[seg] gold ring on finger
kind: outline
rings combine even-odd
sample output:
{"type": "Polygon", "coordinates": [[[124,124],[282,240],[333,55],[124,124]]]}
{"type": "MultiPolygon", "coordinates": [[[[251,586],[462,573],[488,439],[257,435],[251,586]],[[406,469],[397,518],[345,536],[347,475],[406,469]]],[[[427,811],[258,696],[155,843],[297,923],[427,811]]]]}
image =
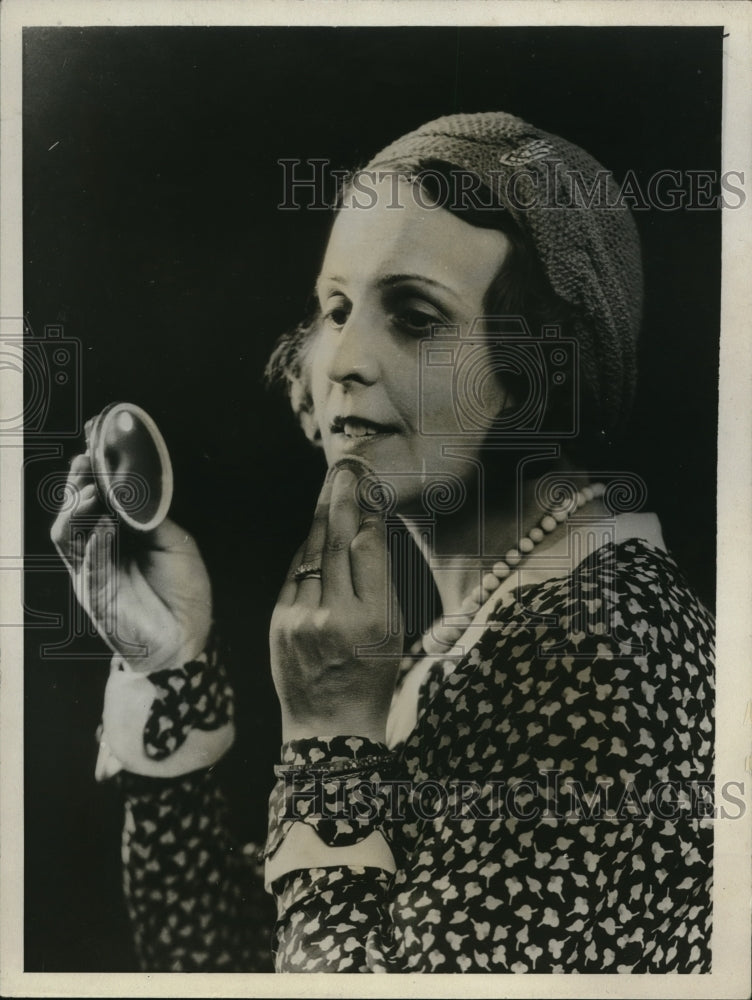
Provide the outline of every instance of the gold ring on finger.
{"type": "Polygon", "coordinates": [[[318,563],[312,562],[304,562],[299,565],[294,572],[293,579],[297,582],[307,579],[321,579],[322,575],[321,567],[318,563]]]}

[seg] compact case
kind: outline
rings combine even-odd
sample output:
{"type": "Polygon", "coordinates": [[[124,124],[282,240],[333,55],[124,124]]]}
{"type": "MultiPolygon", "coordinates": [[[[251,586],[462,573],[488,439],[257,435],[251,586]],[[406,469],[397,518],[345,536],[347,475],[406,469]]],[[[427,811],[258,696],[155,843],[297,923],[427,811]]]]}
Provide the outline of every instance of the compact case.
{"type": "Polygon", "coordinates": [[[164,519],[169,509],[173,493],[173,472],[166,444],[154,420],[139,406],[125,402],[117,402],[109,405],[88,424],[86,430],[87,444],[96,485],[102,499],[119,518],[132,529],[142,532],[154,530],[164,519]]]}

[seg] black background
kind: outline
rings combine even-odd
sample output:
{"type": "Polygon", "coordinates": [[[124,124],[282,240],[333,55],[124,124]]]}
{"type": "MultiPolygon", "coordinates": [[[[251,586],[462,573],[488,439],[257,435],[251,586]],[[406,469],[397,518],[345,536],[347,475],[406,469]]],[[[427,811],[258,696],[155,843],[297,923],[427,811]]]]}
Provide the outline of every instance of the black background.
{"type": "MultiPolygon", "coordinates": [[[[279,742],[276,701],[268,675],[267,625],[282,575],[307,526],[323,468],[321,456],[307,446],[282,400],[263,389],[262,370],[274,338],[299,318],[318,267],[329,218],[316,211],[282,212],[281,157],[326,157],[334,168],[357,166],[393,138],[431,118],[458,111],[507,110],[583,146],[621,177],[631,168],[644,183],[657,169],[720,170],[721,28],[391,28],[38,28],[24,35],[24,228],[25,310],[34,338],[43,339],[46,325],[61,324],[66,338],[80,341],[81,372],[75,383],[87,418],[114,399],[131,399],[152,413],[168,441],[177,474],[172,516],[195,535],[212,573],[218,619],[232,650],[230,665],[238,699],[239,740],[223,767],[241,837],[262,840],[266,801],[279,742]]],[[[96,730],[107,671],[107,650],[92,635],[69,638],[71,595],[64,571],[55,571],[48,534],[53,515],[38,486],[81,448],[80,439],[57,436],[70,422],[70,398],[51,383],[47,434],[27,438],[25,541],[28,556],[25,696],[26,968],[31,971],[118,971],[135,967],[119,883],[119,804],[115,789],[93,782],[96,730]],[[39,628],[40,613],[61,615],[61,627],[39,628]],[[33,449],[49,439],[63,446],[52,458],[33,449]]],[[[624,459],[645,478],[671,548],[707,604],[715,603],[715,463],[720,266],[719,211],[636,212],[644,249],[646,300],[640,391],[624,459]]]]}

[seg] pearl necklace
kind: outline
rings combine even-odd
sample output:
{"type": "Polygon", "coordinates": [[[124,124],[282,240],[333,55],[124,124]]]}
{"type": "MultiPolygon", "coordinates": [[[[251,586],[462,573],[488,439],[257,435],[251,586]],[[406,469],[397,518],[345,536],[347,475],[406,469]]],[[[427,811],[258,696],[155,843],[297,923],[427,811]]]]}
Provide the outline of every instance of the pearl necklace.
{"type": "Polygon", "coordinates": [[[518,567],[542,540],[568,519],[571,514],[593,500],[604,496],[605,486],[601,482],[583,487],[568,503],[553,508],[546,513],[535,527],[505,554],[504,558],[495,563],[490,571],[485,573],[480,584],[476,586],[462,603],[460,620],[451,624],[434,624],[412,648],[410,653],[417,655],[424,653],[430,656],[437,656],[448,651],[457,641],[471,623],[474,616],[487,600],[511,573],[513,569],[518,567]]]}

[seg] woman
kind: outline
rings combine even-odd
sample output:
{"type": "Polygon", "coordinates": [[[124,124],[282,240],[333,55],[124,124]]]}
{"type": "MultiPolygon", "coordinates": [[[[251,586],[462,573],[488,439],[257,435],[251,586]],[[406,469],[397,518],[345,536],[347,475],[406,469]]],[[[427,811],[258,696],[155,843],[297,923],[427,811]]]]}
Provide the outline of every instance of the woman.
{"type": "MultiPolygon", "coordinates": [[[[324,449],[329,468],[308,537],[294,558],[271,623],[271,664],[282,711],[283,747],[266,848],[266,884],[277,900],[276,967],[288,971],[692,972],[709,970],[711,834],[700,793],[712,774],[712,621],[669,558],[654,515],[619,512],[624,483],[639,495],[638,480],[606,468],[609,437],[626,418],[633,393],[641,287],[637,237],[612,181],[586,153],[509,115],[493,113],[442,118],[398,140],[345,185],[317,282],[317,306],[309,322],[280,344],[270,368],[285,378],[305,432],[324,449]],[[439,619],[404,657],[405,623],[415,612],[401,583],[402,524],[431,569],[441,606],[439,619]],[[603,183],[605,204],[593,207],[592,191],[603,183]]],[[[156,532],[150,552],[117,564],[117,636],[146,643],[150,655],[132,664],[116,655],[106,694],[100,776],[118,771],[126,789],[126,885],[143,960],[153,968],[246,968],[250,924],[211,769],[232,739],[231,697],[215,655],[204,653],[210,625],[208,582],[194,544],[169,522],[156,532]]],[[[106,557],[97,568],[97,530],[76,549],[62,514],[52,533],[96,622],[108,611],[106,557]]],[[[72,484],[82,492],[76,516],[93,514],[98,502],[85,455],[74,462],[72,484]]]]}

